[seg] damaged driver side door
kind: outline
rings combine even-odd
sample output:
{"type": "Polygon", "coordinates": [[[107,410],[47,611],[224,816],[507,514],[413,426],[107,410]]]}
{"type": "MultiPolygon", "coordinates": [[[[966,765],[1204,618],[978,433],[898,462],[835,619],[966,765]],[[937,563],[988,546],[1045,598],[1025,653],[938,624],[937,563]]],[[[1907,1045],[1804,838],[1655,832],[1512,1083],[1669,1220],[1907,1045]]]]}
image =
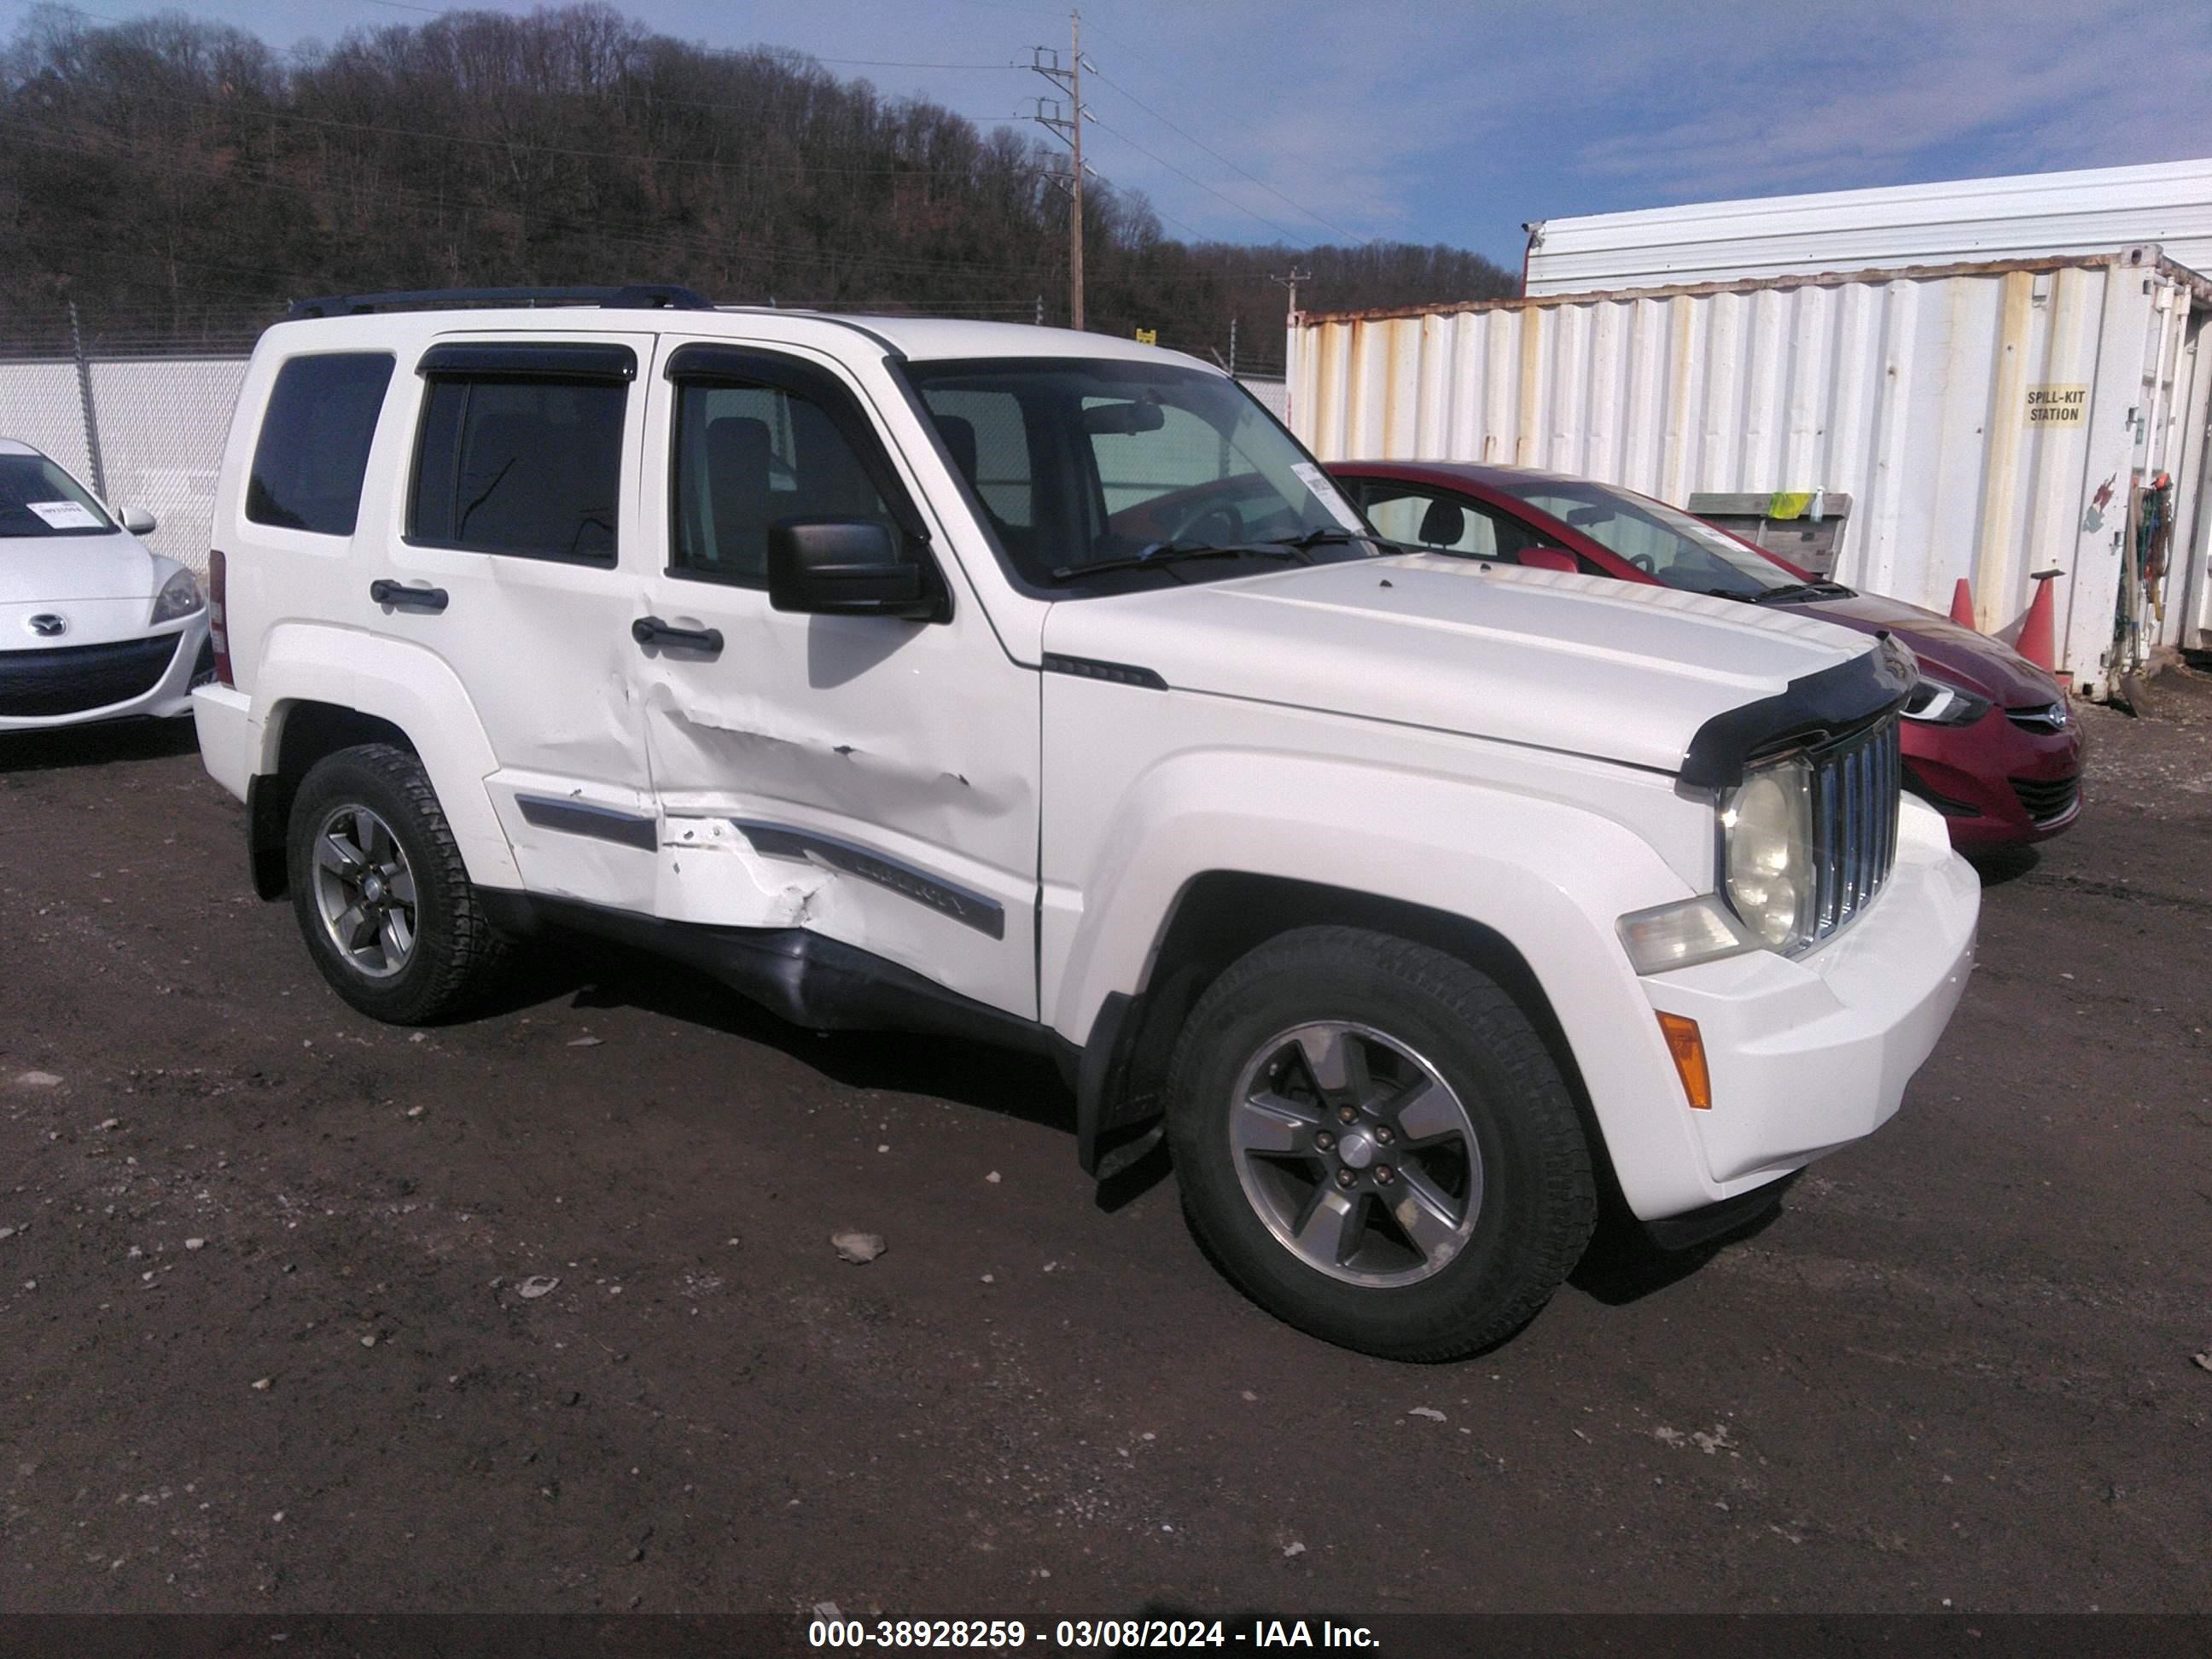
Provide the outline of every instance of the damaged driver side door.
{"type": "Polygon", "coordinates": [[[945,535],[902,458],[884,441],[864,392],[828,361],[793,349],[670,338],[662,342],[647,417],[643,514],[666,544],[633,627],[633,673],[653,787],[663,816],[662,918],[715,925],[813,930],[1003,1012],[1034,1019],[1039,696],[1035,672],[1009,659],[944,551],[945,535]],[[768,533],[779,521],[808,518],[879,522],[931,566],[947,598],[934,620],[777,611],[768,593],[768,533]]]}

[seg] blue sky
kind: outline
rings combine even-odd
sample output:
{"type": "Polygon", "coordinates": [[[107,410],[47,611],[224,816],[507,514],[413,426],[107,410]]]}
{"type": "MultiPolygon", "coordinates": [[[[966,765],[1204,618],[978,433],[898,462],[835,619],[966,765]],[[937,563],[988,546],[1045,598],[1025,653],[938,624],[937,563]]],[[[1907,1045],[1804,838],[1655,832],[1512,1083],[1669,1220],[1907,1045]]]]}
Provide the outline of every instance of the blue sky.
{"type": "MultiPolygon", "coordinates": [[[[1468,246],[1517,268],[1524,220],[1726,198],[2177,159],[2212,153],[2212,34],[2187,8],[2121,0],[2009,0],[2006,4],[1790,0],[1759,6],[1599,0],[1421,4],[1401,1],[1217,0],[1184,6],[1093,0],[1084,7],[1085,56],[1096,64],[1087,157],[1104,176],[1148,195],[1171,234],[1294,244],[1378,236],[1468,246]]],[[[795,47],[889,94],[921,94],[981,120],[1006,118],[1045,86],[1012,64],[1036,44],[1066,44],[1067,10],[1005,0],[811,0],[805,5],[636,0],[619,8],[653,29],[711,46],[795,47]]],[[[432,0],[211,0],[173,9],[240,26],[280,48],[428,17],[432,0]]],[[[89,0],[84,9],[103,21],[141,15],[128,0],[89,0]]],[[[0,32],[12,33],[27,0],[0,0],[0,32]]]]}

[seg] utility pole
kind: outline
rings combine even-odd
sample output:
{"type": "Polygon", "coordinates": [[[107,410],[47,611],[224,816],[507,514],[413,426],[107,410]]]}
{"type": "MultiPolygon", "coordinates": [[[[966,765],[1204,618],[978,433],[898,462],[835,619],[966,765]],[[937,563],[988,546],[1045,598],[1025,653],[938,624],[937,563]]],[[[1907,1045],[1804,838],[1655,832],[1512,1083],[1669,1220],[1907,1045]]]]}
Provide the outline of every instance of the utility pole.
{"type": "Polygon", "coordinates": [[[1071,328],[1079,331],[1085,328],[1084,230],[1082,132],[1084,115],[1080,77],[1082,66],[1079,9],[1071,9],[1072,47],[1071,83],[1073,106],[1073,147],[1071,241],[1071,328]]]}
{"type": "Polygon", "coordinates": [[[1071,195],[1070,254],[1070,326],[1079,331],[1085,327],[1084,227],[1083,197],[1084,177],[1082,129],[1085,116],[1082,100],[1081,74],[1085,65],[1081,52],[1079,10],[1071,11],[1072,47],[1068,64],[1063,68],[1057,47],[1032,47],[1032,69],[1067,95],[1067,114],[1063,118],[1059,100],[1037,98],[1036,112],[1030,118],[1069,144],[1073,154],[1067,181],[1071,195]]]}
{"type": "Polygon", "coordinates": [[[1312,273],[1293,265],[1286,276],[1270,274],[1269,281],[1287,289],[1289,296],[1285,342],[1285,424],[1292,425],[1295,413],[1298,368],[1297,347],[1297,290],[1300,282],[1311,280],[1312,273]]]}
{"type": "Polygon", "coordinates": [[[1237,356],[1238,318],[1233,314],[1231,321],[1227,370],[1234,379],[1237,356]]]}

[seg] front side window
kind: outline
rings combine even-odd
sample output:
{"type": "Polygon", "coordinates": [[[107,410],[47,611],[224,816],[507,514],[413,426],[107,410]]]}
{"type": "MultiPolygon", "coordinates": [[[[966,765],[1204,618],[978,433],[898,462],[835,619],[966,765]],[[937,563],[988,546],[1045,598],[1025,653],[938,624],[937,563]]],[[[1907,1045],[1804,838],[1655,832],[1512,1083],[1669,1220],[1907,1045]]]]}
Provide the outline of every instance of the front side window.
{"type": "Polygon", "coordinates": [[[1001,539],[1018,540],[1026,547],[1036,528],[1036,500],[1033,482],[1034,461],[1021,399],[1012,392],[1001,389],[945,386],[933,391],[927,402],[935,423],[957,469],[972,487],[1001,539]]]}
{"type": "Polygon", "coordinates": [[[799,394],[771,386],[686,382],[678,387],[672,573],[757,586],[766,585],[768,530],[781,520],[806,517],[872,520],[896,536],[899,527],[860,459],[822,407],[799,394]]]}
{"type": "Polygon", "coordinates": [[[410,539],[431,545],[521,556],[611,564],[616,558],[621,453],[629,387],[618,381],[443,374],[430,380],[423,407],[410,519],[410,539]]]}
{"type": "Polygon", "coordinates": [[[1042,589],[1066,591],[1111,565],[1116,585],[1249,574],[1265,562],[1371,556],[1378,550],[1356,510],[1291,437],[1234,381],[1203,370],[1152,361],[1049,359],[908,363],[904,372],[1017,575],[1042,589]]]}
{"type": "Polygon", "coordinates": [[[117,527],[91,495],[83,489],[64,470],[41,454],[18,452],[0,453],[0,538],[13,539],[66,535],[102,535],[113,533],[117,527]]]}
{"type": "Polygon", "coordinates": [[[355,530],[371,443],[395,361],[386,353],[339,353],[292,358],[280,368],[267,403],[246,490],[245,516],[255,523],[328,535],[350,536],[355,530]]]}
{"type": "Polygon", "coordinates": [[[1514,560],[1524,548],[1536,544],[1538,538],[1522,525],[1454,496],[1387,483],[1370,482],[1362,486],[1364,503],[1370,520],[1384,537],[1402,545],[1431,549],[1478,558],[1514,560]]]}
{"type": "Polygon", "coordinates": [[[1510,488],[1515,496],[1532,507],[1577,529],[1638,568],[1653,575],[1669,587],[1737,599],[1753,599],[1768,591],[1800,586],[1796,576],[1701,520],[1656,501],[1579,481],[1536,477],[1510,488]]]}

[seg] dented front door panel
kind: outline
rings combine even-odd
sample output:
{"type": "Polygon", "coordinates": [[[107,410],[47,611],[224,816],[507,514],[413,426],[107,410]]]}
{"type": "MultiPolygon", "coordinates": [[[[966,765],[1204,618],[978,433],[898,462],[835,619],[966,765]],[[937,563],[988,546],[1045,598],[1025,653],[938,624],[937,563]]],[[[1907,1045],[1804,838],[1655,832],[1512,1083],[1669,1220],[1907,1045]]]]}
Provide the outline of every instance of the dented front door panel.
{"type": "MultiPolygon", "coordinates": [[[[653,910],[667,920],[715,925],[808,928],[920,973],[955,992],[1027,1019],[1036,1017],[1035,948],[1039,702],[1036,674],[1006,658],[980,607],[957,586],[951,620],[937,623],[775,612],[763,587],[669,574],[664,557],[646,584],[642,612],[674,629],[721,635],[719,653],[656,643],[632,646],[629,680],[661,817],[662,854],[653,910]]],[[[643,497],[648,535],[667,545],[673,502],[669,452],[673,397],[659,368],[680,340],[665,340],[652,384],[643,497]]],[[[896,452],[890,458],[941,547],[941,526],[896,452]]]]}

